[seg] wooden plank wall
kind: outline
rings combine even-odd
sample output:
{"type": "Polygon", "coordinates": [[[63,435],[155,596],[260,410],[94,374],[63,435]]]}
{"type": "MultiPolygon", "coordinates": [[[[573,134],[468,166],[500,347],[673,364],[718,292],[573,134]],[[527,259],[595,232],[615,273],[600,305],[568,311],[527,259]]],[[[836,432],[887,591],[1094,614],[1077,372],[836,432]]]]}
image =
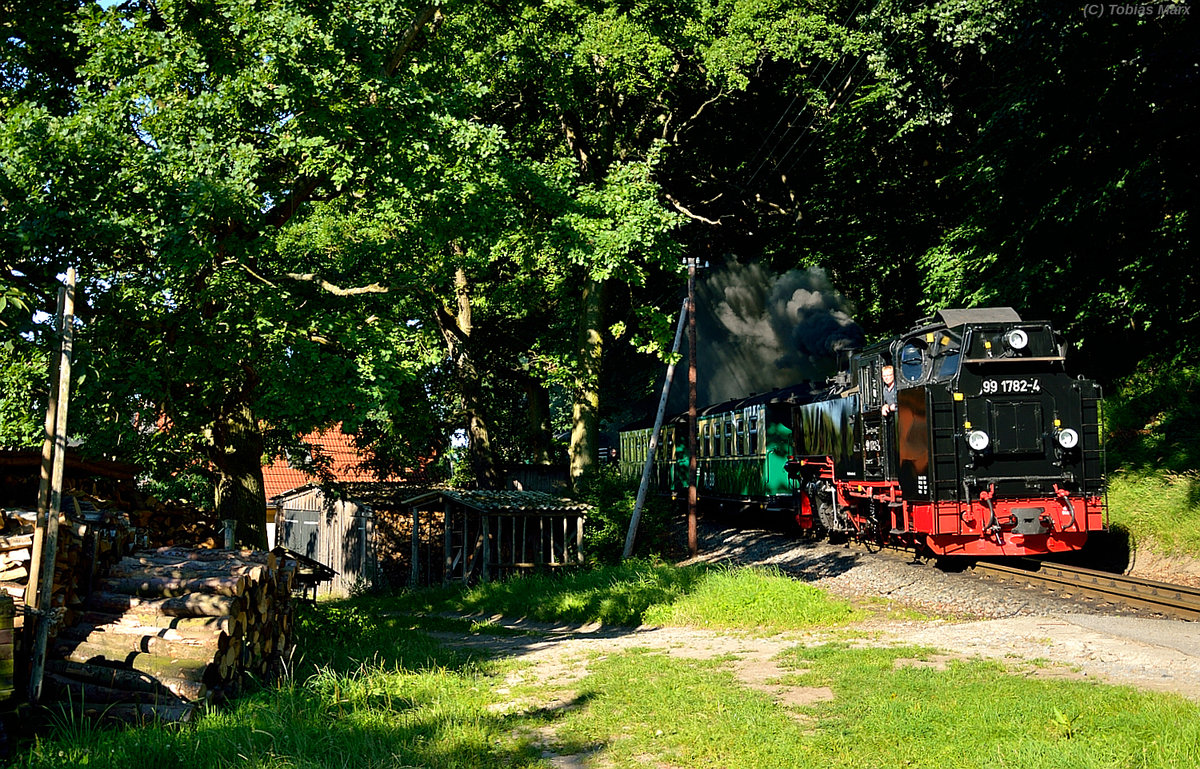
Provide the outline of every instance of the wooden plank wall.
{"type": "MultiPolygon", "coordinates": [[[[301,511],[317,513],[317,548],[311,557],[338,572],[334,579],[319,586],[318,595],[347,596],[359,585],[372,583],[376,577],[377,561],[374,518],[369,507],[355,501],[335,499],[323,489],[315,487],[280,500],[280,518],[284,527],[293,526],[301,511]]],[[[296,547],[294,539],[284,539],[289,535],[279,529],[276,542],[306,555],[308,551],[302,547],[296,547]]]]}

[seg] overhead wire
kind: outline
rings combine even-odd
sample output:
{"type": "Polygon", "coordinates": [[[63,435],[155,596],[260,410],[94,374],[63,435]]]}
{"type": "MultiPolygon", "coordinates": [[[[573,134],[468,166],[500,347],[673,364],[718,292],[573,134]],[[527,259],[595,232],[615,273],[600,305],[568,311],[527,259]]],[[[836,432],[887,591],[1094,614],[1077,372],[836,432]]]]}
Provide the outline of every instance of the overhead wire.
{"type": "MultiPolygon", "coordinates": [[[[763,149],[799,99],[801,94],[797,93],[790,101],[756,151],[747,165],[753,164],[758,158],[763,149]]],[[[786,138],[794,126],[790,125],[779,138],[747,182],[747,186],[753,182],[774,153],[786,138]]],[[[818,92],[822,89],[830,76],[845,58],[844,54],[836,63],[831,63],[829,68],[821,82],[817,87],[818,92]]],[[[855,6],[847,15],[842,24],[843,29],[848,26],[850,19],[854,17],[864,0],[857,0],[855,6]]],[[[803,110],[803,105],[796,114],[797,118],[803,110]]]]}
{"type": "MultiPolygon", "coordinates": [[[[817,136],[809,133],[809,129],[814,125],[820,115],[815,110],[813,116],[800,134],[783,155],[772,167],[771,172],[777,171],[804,138],[808,134],[809,142],[795,159],[784,169],[785,173],[795,167],[817,141],[817,136]]],[[[869,54],[865,50],[857,59],[847,75],[847,85],[843,92],[850,94],[862,83],[853,83],[853,78],[855,73],[869,54]]],[[[889,51],[901,31],[897,26],[888,42],[882,47],[885,52],[889,51]]],[[[832,102],[825,108],[829,110],[829,115],[835,114],[840,105],[832,102]]],[[[751,182],[755,178],[770,159],[769,154],[752,177],[751,182]]],[[[876,10],[884,0],[880,0],[875,5],[876,10]]],[[[783,142],[776,143],[776,149],[783,142]]],[[[824,81],[818,88],[824,87],[824,81]]]]}

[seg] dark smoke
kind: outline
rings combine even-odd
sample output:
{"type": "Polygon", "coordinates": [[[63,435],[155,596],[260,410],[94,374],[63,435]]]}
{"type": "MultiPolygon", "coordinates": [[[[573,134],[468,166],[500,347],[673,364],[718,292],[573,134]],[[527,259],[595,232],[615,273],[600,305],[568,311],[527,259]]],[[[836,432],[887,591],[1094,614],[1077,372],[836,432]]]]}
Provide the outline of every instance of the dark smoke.
{"type": "MultiPolygon", "coordinates": [[[[732,261],[697,280],[698,400],[701,406],[793,385],[809,379],[821,384],[836,368],[836,351],[861,345],[863,338],[861,330],[851,317],[851,306],[830,284],[823,269],[794,270],[780,276],[756,264],[742,264],[732,261]]],[[[686,408],[686,373],[672,392],[672,404],[686,408]]]]}

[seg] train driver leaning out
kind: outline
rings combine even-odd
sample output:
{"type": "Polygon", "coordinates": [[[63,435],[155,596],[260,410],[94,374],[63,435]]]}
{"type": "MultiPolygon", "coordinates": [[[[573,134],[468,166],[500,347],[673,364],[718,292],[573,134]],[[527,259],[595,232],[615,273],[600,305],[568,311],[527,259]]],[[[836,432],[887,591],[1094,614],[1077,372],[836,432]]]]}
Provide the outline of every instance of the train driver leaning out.
{"type": "Polygon", "coordinates": [[[881,370],[881,376],[883,384],[881,415],[886,416],[897,411],[897,399],[895,381],[895,374],[893,366],[889,365],[885,365],[881,370]]]}

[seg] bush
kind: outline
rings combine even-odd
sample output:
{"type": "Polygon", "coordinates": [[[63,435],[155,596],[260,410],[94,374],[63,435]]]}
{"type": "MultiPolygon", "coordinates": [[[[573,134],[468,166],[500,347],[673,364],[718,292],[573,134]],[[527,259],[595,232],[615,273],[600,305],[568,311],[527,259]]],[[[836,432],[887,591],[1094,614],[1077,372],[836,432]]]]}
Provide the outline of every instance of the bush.
{"type": "Polygon", "coordinates": [[[1106,399],[1104,410],[1110,469],[1143,470],[1147,469],[1183,473],[1200,469],[1200,448],[1193,438],[1200,432],[1200,368],[1178,358],[1168,361],[1146,358],[1133,374],[1116,384],[1116,392],[1106,399]]]}
{"type": "MultiPolygon", "coordinates": [[[[582,484],[577,496],[595,507],[589,515],[585,531],[584,546],[589,559],[598,563],[614,563],[620,560],[637,494],[637,483],[621,476],[617,465],[606,465],[590,476],[582,484]]],[[[669,533],[671,514],[671,502],[651,489],[647,494],[636,537],[634,555],[646,556],[661,554],[669,549],[669,533]]]]}

